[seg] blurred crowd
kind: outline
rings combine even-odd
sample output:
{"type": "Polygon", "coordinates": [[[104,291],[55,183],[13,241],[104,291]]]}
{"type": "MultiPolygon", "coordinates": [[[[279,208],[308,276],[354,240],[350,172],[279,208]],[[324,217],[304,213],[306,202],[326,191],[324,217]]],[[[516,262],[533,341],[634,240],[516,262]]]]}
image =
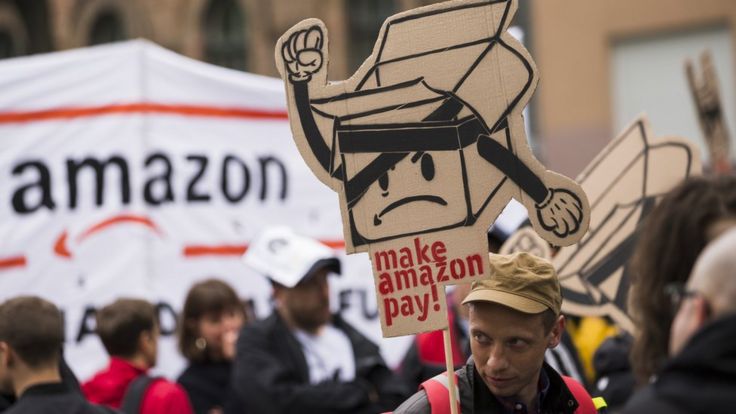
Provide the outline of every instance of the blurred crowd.
{"type": "Polygon", "coordinates": [[[736,401],[736,339],[736,189],[736,176],[688,178],[660,200],[644,221],[628,269],[632,277],[629,295],[629,312],[636,324],[636,332],[626,332],[604,317],[578,317],[561,314],[562,297],[555,270],[547,260],[526,253],[494,254],[507,235],[489,232],[492,279],[453,287],[447,298],[453,376],[446,374],[445,339],[441,330],[417,335],[397,368],[388,367],[376,345],[330,308],[329,278],[341,273],[341,264],[334,251],[316,241],[283,228],[266,230],[249,248],[243,261],[272,282],[274,308],[271,315],[261,321],[246,313],[242,300],[228,283],[212,278],[193,285],[186,296],[178,324],[178,348],[188,365],[175,381],[148,374],[158,360],[159,326],[154,305],[138,298],[121,298],[97,311],[96,330],[110,358],[107,367],[80,382],[64,362],[62,316],[56,306],[40,297],[15,297],[0,304],[0,413],[228,413],[269,414],[292,413],[449,413],[448,378],[455,383],[461,413],[501,412],[506,413],[576,412],[669,413],[730,412],[736,401]]]}

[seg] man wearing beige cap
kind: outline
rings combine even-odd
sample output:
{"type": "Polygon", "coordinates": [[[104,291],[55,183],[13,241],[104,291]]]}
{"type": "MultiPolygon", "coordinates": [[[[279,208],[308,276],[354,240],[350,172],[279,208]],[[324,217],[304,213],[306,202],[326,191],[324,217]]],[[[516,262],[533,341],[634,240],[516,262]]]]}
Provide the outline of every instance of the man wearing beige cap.
{"type": "MultiPolygon", "coordinates": [[[[565,319],[560,313],[562,298],[555,270],[548,261],[526,253],[517,253],[510,255],[490,255],[491,278],[473,283],[472,290],[463,302],[469,309],[469,332],[472,356],[464,367],[454,372],[458,382],[460,410],[463,414],[481,413],[596,413],[590,396],[581,385],[571,378],[562,376],[544,362],[545,351],[558,345],[565,326],[565,319]]],[[[396,414],[450,413],[447,389],[436,385],[447,382],[445,373],[423,383],[420,390],[395,410],[396,414]]]]}

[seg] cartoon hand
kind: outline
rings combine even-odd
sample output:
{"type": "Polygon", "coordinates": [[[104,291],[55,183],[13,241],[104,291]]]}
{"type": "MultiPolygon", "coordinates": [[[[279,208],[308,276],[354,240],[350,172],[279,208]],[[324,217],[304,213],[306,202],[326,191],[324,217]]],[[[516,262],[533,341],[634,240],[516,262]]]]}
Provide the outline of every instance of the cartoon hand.
{"type": "Polygon", "coordinates": [[[562,239],[575,234],[582,228],[587,228],[586,222],[589,218],[584,216],[583,212],[587,207],[587,200],[582,201],[576,193],[566,188],[571,180],[557,175],[547,176],[544,180],[527,166],[523,161],[501,144],[487,136],[479,135],[477,143],[478,153],[484,159],[496,167],[512,181],[533,200],[537,215],[538,228],[531,216],[534,228],[546,240],[551,241],[556,237],[562,239]],[[550,238],[544,235],[545,232],[554,237],[550,238]]]}
{"type": "Polygon", "coordinates": [[[558,237],[563,238],[578,231],[583,220],[583,210],[581,201],[577,195],[566,189],[560,188],[549,188],[546,198],[541,203],[534,205],[537,209],[537,216],[541,225],[544,229],[553,233],[558,237]]]}
{"type": "Polygon", "coordinates": [[[282,46],[281,53],[287,70],[289,74],[289,78],[292,83],[297,82],[310,81],[313,74],[318,72],[322,68],[323,62],[323,34],[320,26],[313,26],[307,29],[297,31],[291,34],[282,46]]]}

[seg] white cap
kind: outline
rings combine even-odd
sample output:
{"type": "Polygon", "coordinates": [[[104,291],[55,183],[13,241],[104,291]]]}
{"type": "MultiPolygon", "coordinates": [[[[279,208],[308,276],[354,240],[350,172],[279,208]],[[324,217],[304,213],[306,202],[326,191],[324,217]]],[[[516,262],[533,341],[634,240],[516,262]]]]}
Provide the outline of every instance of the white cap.
{"type": "Polygon", "coordinates": [[[277,283],[288,288],[294,287],[306,277],[312,275],[317,269],[328,268],[334,272],[339,274],[341,270],[340,262],[333,250],[316,240],[296,234],[289,227],[273,227],[265,230],[252,242],[242,259],[246,265],[277,283]]]}

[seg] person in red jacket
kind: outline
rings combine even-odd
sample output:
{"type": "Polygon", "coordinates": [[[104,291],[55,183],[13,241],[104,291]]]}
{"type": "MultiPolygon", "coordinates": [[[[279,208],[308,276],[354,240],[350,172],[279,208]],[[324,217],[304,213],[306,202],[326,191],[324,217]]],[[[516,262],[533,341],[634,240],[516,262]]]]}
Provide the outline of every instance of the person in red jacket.
{"type": "Polygon", "coordinates": [[[96,331],[111,358],[108,366],[82,385],[82,390],[86,398],[92,402],[106,405],[113,408],[122,408],[126,412],[138,412],[144,414],[189,414],[193,412],[188,396],[182,387],[165,379],[148,377],[147,372],[156,364],[157,356],[159,329],[154,306],[147,301],[135,299],[119,299],[97,311],[96,319],[96,331]]]}
{"type": "MultiPolygon", "coordinates": [[[[462,302],[469,307],[469,332],[472,357],[465,366],[454,373],[458,386],[460,411],[464,414],[483,413],[512,413],[516,414],[537,413],[592,414],[597,413],[592,399],[581,384],[569,377],[562,376],[544,362],[545,351],[558,345],[565,327],[565,318],[560,314],[562,301],[560,286],[554,267],[546,260],[523,252],[510,255],[490,255],[491,279],[474,282],[470,293],[462,302]]],[[[394,414],[437,414],[450,412],[447,374],[441,374],[421,384],[422,389],[395,410],[394,414]]]]}

